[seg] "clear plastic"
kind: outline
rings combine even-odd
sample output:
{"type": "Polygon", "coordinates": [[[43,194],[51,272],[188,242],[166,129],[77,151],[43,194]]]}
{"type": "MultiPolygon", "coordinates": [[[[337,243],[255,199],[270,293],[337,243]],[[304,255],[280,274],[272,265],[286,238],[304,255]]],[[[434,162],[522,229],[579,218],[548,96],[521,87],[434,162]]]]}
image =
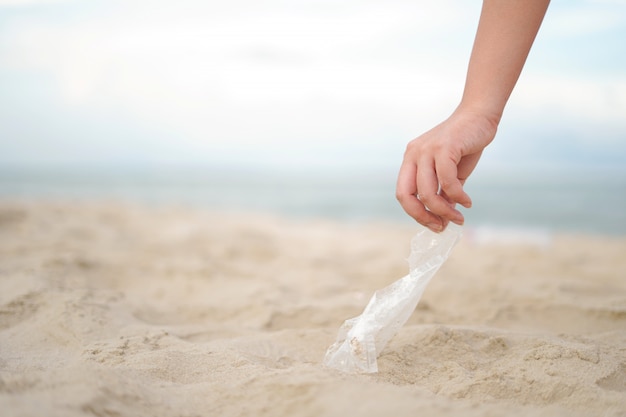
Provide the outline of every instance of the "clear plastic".
{"type": "Polygon", "coordinates": [[[424,228],[414,236],[411,242],[411,252],[409,258],[409,274],[375,293],[360,316],[346,320],[339,330],[336,342],[328,348],[324,360],[326,366],[350,373],[374,373],[378,371],[377,358],[388,342],[406,322],[415,309],[424,290],[431,279],[448,257],[461,235],[461,227],[450,223],[445,231],[438,234],[424,228]]]}

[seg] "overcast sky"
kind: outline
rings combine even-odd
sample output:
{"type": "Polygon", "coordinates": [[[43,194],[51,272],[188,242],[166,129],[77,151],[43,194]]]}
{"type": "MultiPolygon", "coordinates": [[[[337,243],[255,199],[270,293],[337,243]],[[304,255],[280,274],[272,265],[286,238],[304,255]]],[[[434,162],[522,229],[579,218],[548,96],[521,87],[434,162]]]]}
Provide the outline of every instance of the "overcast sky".
{"type": "MultiPolygon", "coordinates": [[[[337,0],[182,0],[108,1],[0,0],[0,166],[90,166],[175,165],[331,168],[347,166],[397,169],[407,142],[446,117],[458,103],[481,5],[481,1],[337,0]]],[[[554,0],[502,121],[498,137],[483,157],[483,165],[600,166],[624,167],[626,155],[626,1],[554,0]]]]}

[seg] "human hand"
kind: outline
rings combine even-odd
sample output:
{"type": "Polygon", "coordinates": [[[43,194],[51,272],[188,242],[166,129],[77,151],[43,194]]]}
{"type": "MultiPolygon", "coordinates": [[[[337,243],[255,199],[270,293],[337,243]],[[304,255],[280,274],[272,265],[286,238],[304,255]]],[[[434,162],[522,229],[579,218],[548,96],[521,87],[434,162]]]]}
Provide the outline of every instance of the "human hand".
{"type": "Polygon", "coordinates": [[[442,232],[450,221],[462,225],[464,221],[463,215],[455,208],[457,203],[469,209],[472,203],[470,197],[463,190],[464,183],[476,166],[484,148],[492,141],[496,133],[498,121],[476,112],[457,109],[447,120],[410,142],[407,147],[397,180],[396,197],[405,211],[418,222],[436,232],[442,232]]]}

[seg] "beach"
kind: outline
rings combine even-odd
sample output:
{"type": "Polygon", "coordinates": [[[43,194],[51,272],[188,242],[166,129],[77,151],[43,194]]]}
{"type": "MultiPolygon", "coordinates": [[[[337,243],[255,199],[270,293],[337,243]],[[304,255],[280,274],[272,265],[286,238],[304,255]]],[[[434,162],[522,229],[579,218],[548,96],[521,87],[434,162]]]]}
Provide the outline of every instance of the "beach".
{"type": "Polygon", "coordinates": [[[323,357],[344,320],[359,315],[374,292],[408,273],[409,242],[418,229],[416,225],[373,220],[351,222],[318,218],[294,218],[258,212],[212,210],[200,207],[139,204],[112,200],[98,201],[7,199],[0,201],[0,408],[2,416],[361,416],[626,416],[626,237],[568,233],[506,234],[466,226],[460,243],[427,288],[415,312],[378,358],[378,374],[347,374],[322,366],[323,357]]]}

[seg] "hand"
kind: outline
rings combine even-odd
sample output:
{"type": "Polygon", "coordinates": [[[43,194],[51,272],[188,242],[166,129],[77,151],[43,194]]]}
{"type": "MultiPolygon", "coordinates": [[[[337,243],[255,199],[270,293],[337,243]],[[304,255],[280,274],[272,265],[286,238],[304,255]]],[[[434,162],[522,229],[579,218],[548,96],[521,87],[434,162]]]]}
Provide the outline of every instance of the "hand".
{"type": "Polygon", "coordinates": [[[476,112],[459,109],[444,122],[410,142],[407,147],[397,180],[396,196],[405,211],[418,222],[436,232],[442,232],[450,221],[462,225],[465,217],[455,208],[457,203],[467,208],[471,207],[471,198],[462,190],[465,181],[474,169],[484,149],[494,138],[497,128],[498,121],[476,112]]]}

